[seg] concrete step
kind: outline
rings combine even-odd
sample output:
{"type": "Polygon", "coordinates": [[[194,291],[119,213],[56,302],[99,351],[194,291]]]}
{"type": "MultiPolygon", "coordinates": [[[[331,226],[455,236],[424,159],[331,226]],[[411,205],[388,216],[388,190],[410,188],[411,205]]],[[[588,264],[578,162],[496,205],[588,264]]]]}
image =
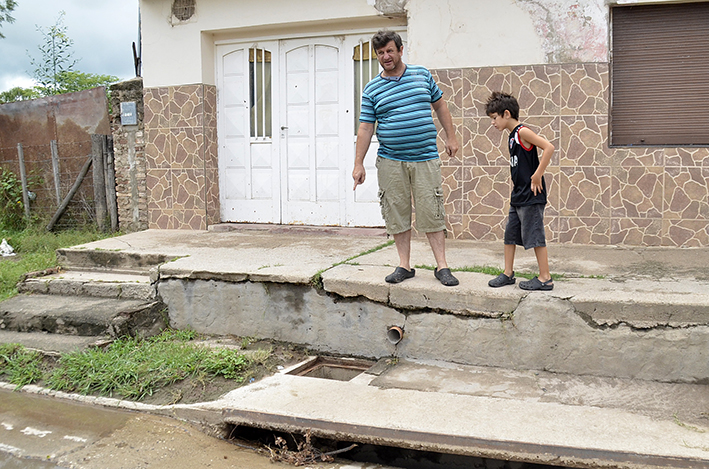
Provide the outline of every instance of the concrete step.
{"type": "Polygon", "coordinates": [[[58,295],[70,295],[94,297],[145,300],[154,300],[156,296],[156,288],[152,283],[149,275],[131,273],[93,270],[85,271],[69,270],[56,273],[50,275],[27,278],[17,286],[20,293],[36,293],[58,295]]]}
{"type": "Polygon", "coordinates": [[[441,362],[417,362],[391,359],[387,367],[377,366],[347,381],[300,376],[292,369],[230,392],[212,405],[223,410],[223,419],[228,423],[288,432],[303,433],[340,440],[486,458],[570,467],[638,468],[709,468],[709,385],[659,383],[650,381],[578,376],[554,373],[467,366],[441,362]]]}
{"type": "Polygon", "coordinates": [[[161,300],[168,306],[171,326],[216,335],[254,336],[307,345],[315,351],[373,358],[392,356],[411,359],[439,360],[472,365],[671,382],[709,382],[708,352],[709,336],[709,282],[629,280],[625,282],[585,278],[558,280],[552,292],[528,292],[514,287],[495,289],[486,286],[490,276],[473,272],[456,272],[461,284],[455,287],[443,287],[428,270],[420,269],[414,278],[393,286],[381,281],[392,267],[341,264],[322,273],[324,294],[311,286],[284,281],[280,273],[258,280],[249,272],[247,283],[224,279],[223,272],[209,275],[214,264],[197,269],[197,257],[181,259],[162,270],[158,287],[161,300]],[[403,339],[393,344],[387,336],[391,325],[403,329],[403,339]]]}
{"type": "Polygon", "coordinates": [[[158,253],[125,251],[118,249],[104,249],[92,247],[93,243],[89,244],[56,250],[59,264],[68,270],[110,270],[115,272],[134,273],[147,273],[153,268],[174,258],[173,255],[158,253]]]}
{"type": "Polygon", "coordinates": [[[93,336],[80,336],[60,334],[53,334],[45,332],[23,332],[0,330],[0,343],[4,344],[17,343],[29,349],[39,350],[45,353],[66,353],[83,350],[93,346],[99,346],[110,342],[111,338],[107,335],[93,336]]]}
{"type": "Polygon", "coordinates": [[[0,330],[23,332],[47,332],[51,333],[84,336],[95,336],[108,335],[112,337],[118,337],[126,335],[135,336],[148,336],[156,334],[166,326],[166,317],[164,313],[164,306],[160,301],[111,298],[102,298],[62,295],[21,294],[0,303],[0,330]]]}

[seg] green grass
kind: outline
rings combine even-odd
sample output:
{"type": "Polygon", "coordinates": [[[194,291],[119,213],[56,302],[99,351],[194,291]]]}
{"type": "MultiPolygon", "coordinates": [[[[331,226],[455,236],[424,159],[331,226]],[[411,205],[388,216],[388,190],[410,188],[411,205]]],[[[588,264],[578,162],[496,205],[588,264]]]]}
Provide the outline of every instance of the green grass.
{"type": "Polygon", "coordinates": [[[9,382],[19,387],[36,382],[42,378],[42,354],[36,351],[30,351],[17,344],[0,344],[0,375],[4,374],[9,382]]]}
{"type": "Polygon", "coordinates": [[[15,251],[16,256],[0,258],[0,301],[13,296],[17,293],[16,285],[24,273],[39,271],[56,266],[57,262],[55,251],[60,248],[64,248],[86,243],[116,235],[96,232],[92,230],[72,230],[55,233],[47,232],[40,228],[29,228],[22,231],[0,231],[0,239],[5,238],[15,251]]]}
{"type": "Polygon", "coordinates": [[[356,265],[360,264],[356,262],[352,262],[353,260],[358,258],[378,251],[394,244],[394,240],[392,239],[377,246],[368,250],[354,255],[342,261],[336,263],[329,267],[320,270],[311,278],[310,283],[314,288],[321,289],[323,288],[322,273],[330,269],[338,266],[343,264],[356,265]]]}
{"type": "Polygon", "coordinates": [[[271,354],[269,350],[258,354],[246,355],[237,350],[199,346],[191,342],[198,335],[191,331],[166,330],[159,335],[148,339],[123,338],[115,341],[105,349],[92,349],[63,354],[54,366],[48,368],[43,365],[43,358],[40,353],[30,351],[16,344],[0,345],[0,375],[5,375],[10,382],[19,386],[43,381],[49,389],[107,396],[117,396],[133,400],[140,400],[162,388],[187,378],[209,379],[215,377],[221,377],[243,383],[253,376],[256,367],[264,364],[271,354]]]}

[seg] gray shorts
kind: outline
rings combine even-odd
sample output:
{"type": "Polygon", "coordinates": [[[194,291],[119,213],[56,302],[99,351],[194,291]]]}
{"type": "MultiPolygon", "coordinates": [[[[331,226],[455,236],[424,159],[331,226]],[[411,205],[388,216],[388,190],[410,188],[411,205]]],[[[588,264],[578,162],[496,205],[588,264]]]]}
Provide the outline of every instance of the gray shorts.
{"type": "Polygon", "coordinates": [[[446,230],[445,222],[444,199],[443,195],[440,158],[418,162],[404,162],[377,157],[376,166],[378,170],[379,196],[382,214],[385,222],[387,233],[391,235],[402,233],[411,229],[412,223],[412,196],[416,214],[416,228],[419,232],[428,233],[446,230]]]}
{"type": "Polygon", "coordinates": [[[504,244],[509,245],[519,245],[527,249],[546,246],[544,224],[544,214],[545,204],[534,204],[520,207],[510,206],[508,221],[504,235],[504,244]]]}

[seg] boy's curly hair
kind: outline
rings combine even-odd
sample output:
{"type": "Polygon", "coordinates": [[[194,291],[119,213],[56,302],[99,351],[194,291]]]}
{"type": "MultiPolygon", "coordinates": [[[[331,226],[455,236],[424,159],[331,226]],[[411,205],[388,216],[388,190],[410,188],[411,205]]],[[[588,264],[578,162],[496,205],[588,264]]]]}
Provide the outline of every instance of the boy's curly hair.
{"type": "Polygon", "coordinates": [[[488,99],[486,105],[486,113],[489,117],[492,113],[496,113],[501,116],[503,115],[505,110],[510,111],[510,116],[514,119],[519,119],[519,105],[515,97],[506,93],[495,91],[488,99]]]}

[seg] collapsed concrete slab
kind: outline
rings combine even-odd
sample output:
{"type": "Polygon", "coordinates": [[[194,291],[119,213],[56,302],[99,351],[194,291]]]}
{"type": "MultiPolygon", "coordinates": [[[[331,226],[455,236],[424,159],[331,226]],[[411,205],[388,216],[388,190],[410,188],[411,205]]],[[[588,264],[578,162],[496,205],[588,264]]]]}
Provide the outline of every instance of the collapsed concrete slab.
{"type": "MultiPolygon", "coordinates": [[[[701,321],[677,321],[676,325],[660,324],[649,327],[647,314],[641,328],[632,325],[632,320],[621,320],[613,326],[594,320],[588,311],[588,300],[583,300],[581,312],[576,309],[573,295],[557,294],[475,289],[484,277],[479,274],[463,273],[470,292],[451,295],[452,290],[430,281],[390,286],[388,295],[383,295],[380,281],[353,282],[352,266],[340,266],[323,274],[324,291],[309,285],[266,282],[233,282],[162,278],[158,286],[159,295],[167,306],[171,325],[177,328],[189,328],[205,333],[263,337],[306,345],[320,351],[375,358],[392,355],[403,358],[444,360],[464,364],[673,382],[709,383],[709,326],[701,321]],[[396,345],[387,340],[387,329],[398,325],[403,331],[403,339],[396,345]],[[349,283],[343,281],[341,271],[349,271],[349,283]]],[[[594,309],[605,312],[605,303],[596,300],[594,309]]]]}

